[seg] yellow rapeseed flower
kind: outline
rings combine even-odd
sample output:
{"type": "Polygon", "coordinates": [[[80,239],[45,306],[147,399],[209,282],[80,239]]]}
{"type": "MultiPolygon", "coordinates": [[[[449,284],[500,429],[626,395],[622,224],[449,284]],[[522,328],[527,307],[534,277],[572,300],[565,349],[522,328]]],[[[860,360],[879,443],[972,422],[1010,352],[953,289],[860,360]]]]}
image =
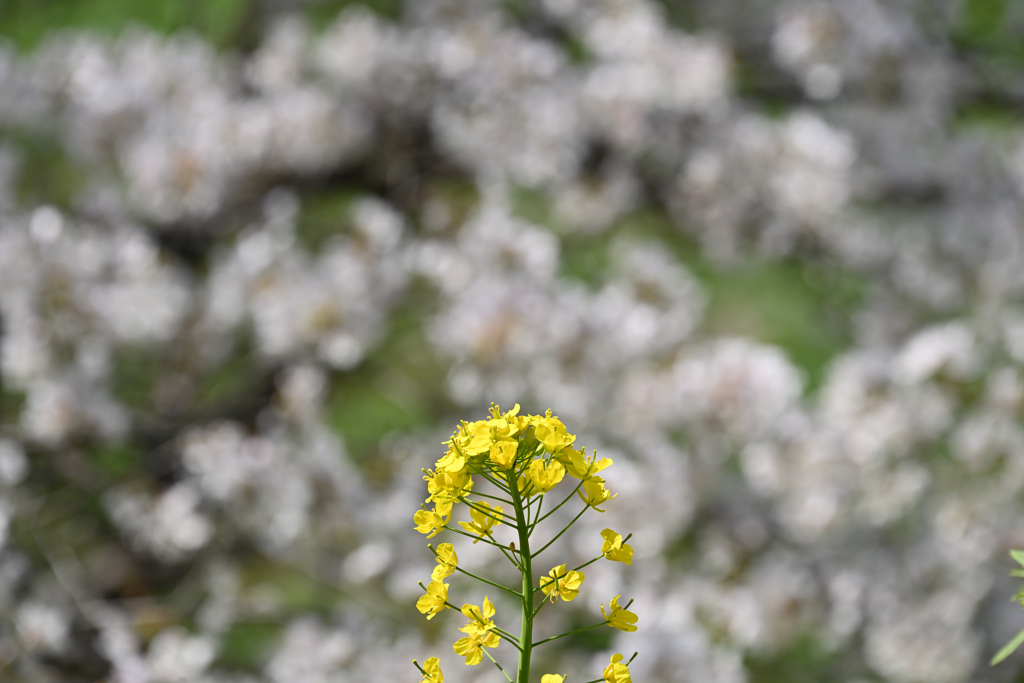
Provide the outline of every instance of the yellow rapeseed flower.
{"type": "Polygon", "coordinates": [[[421,533],[426,534],[428,539],[438,534],[442,530],[449,520],[451,513],[451,505],[444,505],[437,503],[433,511],[425,510],[420,510],[415,513],[414,520],[416,530],[421,533]]]}
{"type": "Polygon", "coordinates": [[[596,476],[584,481],[582,488],[578,493],[581,499],[589,506],[599,512],[605,512],[597,506],[617,496],[617,494],[611,494],[605,487],[603,478],[596,476]]]}
{"type": "Polygon", "coordinates": [[[622,536],[611,529],[605,529],[600,533],[604,540],[602,547],[602,554],[609,560],[622,562],[630,566],[633,553],[633,548],[627,544],[623,544],[623,540],[622,536]]]}
{"type": "Polygon", "coordinates": [[[535,493],[545,493],[555,487],[563,478],[565,474],[565,468],[560,462],[553,460],[546,462],[542,459],[537,459],[532,462],[526,473],[526,478],[532,485],[532,491],[535,493]]]}
{"type": "Polygon", "coordinates": [[[500,637],[493,631],[487,631],[484,633],[475,633],[464,637],[455,642],[453,646],[455,653],[466,658],[466,664],[474,666],[480,663],[483,658],[483,647],[496,648],[500,642],[500,637]]]}
{"type": "Polygon", "coordinates": [[[492,443],[489,447],[489,458],[499,467],[504,470],[512,468],[515,463],[518,446],[518,441],[513,438],[499,438],[492,443]]]}
{"type": "Polygon", "coordinates": [[[466,531],[480,537],[474,540],[474,545],[484,536],[492,537],[491,527],[501,523],[497,519],[503,511],[502,507],[497,505],[492,507],[486,502],[474,502],[474,506],[478,506],[492,512],[493,516],[486,514],[475,507],[471,507],[470,511],[473,521],[470,523],[460,521],[459,523],[466,531]]]}
{"type": "Polygon", "coordinates": [[[467,625],[461,628],[460,630],[470,635],[477,634],[482,634],[494,629],[495,625],[492,618],[495,614],[495,607],[486,595],[481,608],[471,604],[464,604],[461,611],[470,621],[467,625]]]}
{"type": "Polygon", "coordinates": [[[540,581],[540,586],[545,595],[549,596],[551,602],[555,602],[560,597],[565,601],[572,601],[579,593],[579,589],[585,578],[585,574],[574,570],[566,571],[566,565],[562,564],[554,568],[549,572],[549,576],[541,576],[540,581]]]}
{"type": "Polygon", "coordinates": [[[457,472],[452,472],[439,468],[435,471],[427,470],[423,478],[427,483],[429,496],[425,502],[433,502],[445,505],[451,505],[457,502],[472,490],[473,484],[472,476],[467,468],[457,472]]]}
{"type": "Polygon", "coordinates": [[[613,464],[613,460],[609,458],[604,458],[597,460],[595,452],[590,458],[586,458],[585,451],[578,451],[571,448],[562,450],[555,458],[564,464],[569,474],[574,477],[586,481],[592,479],[600,472],[613,464]]]}
{"type": "Polygon", "coordinates": [[[431,657],[424,662],[423,669],[423,673],[420,683],[443,683],[444,677],[439,664],[439,658],[435,657],[431,657]]]}
{"type": "Polygon", "coordinates": [[[448,596],[447,588],[449,584],[444,584],[439,581],[435,580],[428,585],[426,593],[418,599],[416,606],[419,611],[427,616],[428,621],[445,609],[448,596]]]}
{"type": "Polygon", "coordinates": [[[637,631],[635,624],[638,619],[637,615],[618,605],[618,600],[620,596],[615,596],[610,603],[610,611],[606,614],[603,602],[601,605],[601,611],[608,624],[614,628],[627,632],[637,631]]]}
{"type": "Polygon", "coordinates": [[[436,559],[438,564],[434,569],[431,576],[432,581],[438,581],[452,574],[455,570],[458,564],[458,558],[451,543],[443,543],[438,546],[436,553],[436,559]]]}
{"type": "Polygon", "coordinates": [[[632,683],[629,670],[627,665],[622,663],[623,655],[616,654],[611,657],[610,663],[605,669],[603,673],[604,680],[608,683],[632,683]]]}
{"type": "Polygon", "coordinates": [[[554,674],[544,674],[541,679],[541,683],[563,683],[564,677],[560,675],[554,674]]]}
{"type": "Polygon", "coordinates": [[[555,454],[568,447],[575,441],[576,436],[567,433],[565,426],[558,418],[549,415],[536,421],[534,435],[543,444],[547,452],[555,454]]]}

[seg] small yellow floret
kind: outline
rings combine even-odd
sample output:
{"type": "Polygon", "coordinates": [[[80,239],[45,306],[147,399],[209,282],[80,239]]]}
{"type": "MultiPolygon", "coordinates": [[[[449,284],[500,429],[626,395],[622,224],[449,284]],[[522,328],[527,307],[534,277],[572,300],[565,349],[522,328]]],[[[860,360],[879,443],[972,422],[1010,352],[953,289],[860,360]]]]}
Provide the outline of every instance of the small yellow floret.
{"type": "Polygon", "coordinates": [[[616,654],[611,657],[610,664],[604,669],[603,676],[605,683],[632,683],[629,670],[627,665],[622,663],[623,655],[616,654]]]}
{"type": "Polygon", "coordinates": [[[585,504],[599,512],[605,512],[597,506],[617,496],[617,494],[611,494],[605,487],[603,478],[596,476],[584,481],[582,488],[578,494],[585,504]]]}
{"type": "Polygon", "coordinates": [[[495,614],[495,607],[486,595],[481,608],[471,604],[464,604],[461,610],[463,614],[471,621],[459,630],[470,635],[477,634],[483,634],[495,628],[495,624],[492,618],[495,614]]]}
{"type": "Polygon", "coordinates": [[[434,569],[431,576],[433,581],[437,581],[451,575],[455,570],[458,564],[458,558],[451,543],[443,543],[438,546],[436,553],[436,559],[438,564],[434,569]]]}
{"type": "Polygon", "coordinates": [[[473,541],[475,545],[483,536],[492,537],[491,528],[501,522],[497,519],[503,511],[502,507],[497,505],[492,507],[486,502],[474,502],[474,506],[470,510],[473,521],[470,523],[460,521],[459,524],[468,532],[479,537],[473,541]],[[490,513],[489,515],[477,508],[483,508],[490,513]]]}
{"type": "Polygon", "coordinates": [[[493,631],[488,631],[482,634],[478,633],[469,635],[460,639],[454,643],[453,648],[455,653],[466,658],[466,664],[472,666],[479,664],[483,658],[483,647],[496,648],[500,642],[500,637],[493,631]]]}
{"type": "Polygon", "coordinates": [[[439,658],[435,657],[431,657],[425,661],[423,668],[423,674],[420,683],[443,683],[444,677],[439,664],[439,658]]]}
{"type": "Polygon", "coordinates": [[[618,605],[618,600],[620,596],[615,596],[610,603],[610,611],[606,614],[603,602],[601,605],[601,612],[607,623],[614,628],[627,632],[637,631],[636,623],[639,618],[635,614],[618,605]]]}
{"type": "Polygon", "coordinates": [[[565,474],[565,468],[560,462],[553,460],[546,462],[542,459],[537,459],[532,462],[526,474],[526,478],[532,486],[532,492],[542,494],[554,488],[563,478],[565,474]]]}
{"type": "Polygon", "coordinates": [[[438,502],[433,511],[423,510],[417,511],[414,516],[415,527],[418,532],[426,534],[428,539],[438,534],[446,525],[451,514],[451,504],[444,506],[438,502]]]}
{"type": "Polygon", "coordinates": [[[566,571],[564,563],[552,569],[547,576],[540,578],[540,586],[545,595],[549,596],[551,602],[555,602],[559,597],[566,602],[571,601],[579,594],[579,589],[585,578],[585,574],[574,570],[566,571]]]}
{"type": "Polygon", "coordinates": [[[622,536],[611,529],[605,529],[601,532],[601,536],[605,539],[602,548],[602,554],[609,560],[622,562],[630,566],[633,553],[633,548],[627,544],[623,544],[623,540],[622,536]]]}
{"type": "Polygon", "coordinates": [[[419,598],[416,604],[418,610],[422,613],[426,615],[428,620],[432,619],[435,615],[446,609],[446,604],[448,597],[448,585],[435,580],[431,582],[428,586],[425,594],[419,598]]]}

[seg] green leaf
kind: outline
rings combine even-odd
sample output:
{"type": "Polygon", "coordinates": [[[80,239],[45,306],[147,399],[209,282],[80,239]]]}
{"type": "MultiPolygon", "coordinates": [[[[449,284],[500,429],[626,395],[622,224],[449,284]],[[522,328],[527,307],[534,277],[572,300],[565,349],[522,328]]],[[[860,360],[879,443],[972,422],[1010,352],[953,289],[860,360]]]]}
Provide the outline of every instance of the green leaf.
{"type": "Polygon", "coordinates": [[[1012,577],[1015,577],[1024,578],[1024,569],[1018,569],[1016,570],[1012,570],[1009,575],[1012,577]]]}
{"type": "Polygon", "coordinates": [[[1001,662],[1016,650],[1024,641],[1024,628],[1014,637],[1014,639],[1006,645],[995,655],[991,661],[991,665],[995,665],[1001,662]]]}
{"type": "Polygon", "coordinates": [[[1024,568],[1024,550],[1010,550],[1011,557],[1016,561],[1024,568]]]}

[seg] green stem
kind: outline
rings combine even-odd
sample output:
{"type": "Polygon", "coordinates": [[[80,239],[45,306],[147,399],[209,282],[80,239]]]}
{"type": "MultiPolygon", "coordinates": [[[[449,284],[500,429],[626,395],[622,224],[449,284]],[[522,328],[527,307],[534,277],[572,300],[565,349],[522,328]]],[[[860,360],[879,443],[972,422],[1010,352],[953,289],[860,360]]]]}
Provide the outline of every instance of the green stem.
{"type": "Polygon", "coordinates": [[[512,502],[506,499],[501,497],[470,490],[459,488],[458,490],[463,497],[470,495],[474,495],[491,499],[510,505],[512,505],[512,502]]]}
{"type": "Polygon", "coordinates": [[[589,508],[589,506],[585,506],[569,524],[565,527],[553,538],[532,557],[538,556],[549,547],[575,523],[589,508]]]}
{"type": "Polygon", "coordinates": [[[575,489],[562,501],[554,508],[542,517],[534,522],[534,526],[548,517],[553,514],[571,499],[572,499],[582,486],[585,480],[580,480],[575,489]]]}
{"type": "Polygon", "coordinates": [[[535,647],[548,642],[579,633],[603,626],[607,624],[607,620],[603,622],[587,627],[568,632],[555,636],[553,636],[537,642],[531,643],[529,647],[535,647]]]}
{"type": "Polygon", "coordinates": [[[466,503],[469,507],[494,520],[498,523],[504,524],[508,524],[509,522],[502,520],[503,517],[511,520],[512,516],[500,510],[497,510],[493,508],[487,508],[479,507],[479,503],[472,501],[467,498],[461,498],[462,502],[466,503]],[[496,517],[493,513],[496,513],[502,517],[496,517]]]}
{"type": "Polygon", "coordinates": [[[497,583],[488,580],[474,574],[459,567],[456,567],[456,570],[470,577],[489,585],[509,593],[521,599],[522,595],[517,591],[497,583]]]}
{"type": "Polygon", "coordinates": [[[510,683],[515,683],[512,679],[499,663],[494,659],[492,655],[488,652],[486,648],[480,648],[483,652],[501,672],[506,678],[510,683]]]}
{"type": "Polygon", "coordinates": [[[543,506],[544,495],[540,495],[537,508],[535,511],[532,511],[532,519],[529,523],[529,530],[532,535],[538,521],[539,516],[543,506]]]}
{"type": "Polygon", "coordinates": [[[516,683],[529,683],[532,648],[533,616],[533,591],[532,559],[529,543],[529,527],[527,526],[521,497],[517,486],[512,486],[510,490],[516,515],[520,546],[519,551],[522,562],[521,570],[523,579],[522,598],[522,619],[521,634],[519,641],[522,645],[518,662],[516,678],[516,683]]]}
{"type": "MultiPolygon", "coordinates": [[[[522,595],[518,592],[512,589],[479,576],[478,576],[455,565],[453,569],[486,584],[507,592],[521,599],[522,595]]],[[[432,545],[428,544],[428,548],[437,558],[437,552],[432,545]]]]}

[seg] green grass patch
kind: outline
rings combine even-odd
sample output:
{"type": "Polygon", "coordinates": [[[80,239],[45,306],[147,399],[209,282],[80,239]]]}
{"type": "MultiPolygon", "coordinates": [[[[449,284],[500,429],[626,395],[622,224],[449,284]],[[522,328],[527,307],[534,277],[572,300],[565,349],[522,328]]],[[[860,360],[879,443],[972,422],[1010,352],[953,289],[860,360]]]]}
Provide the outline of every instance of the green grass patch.
{"type": "Polygon", "coordinates": [[[136,449],[126,445],[103,445],[96,450],[94,457],[94,463],[106,473],[114,477],[119,477],[128,473],[133,469],[139,466],[142,460],[142,456],[136,449]]]}
{"type": "Polygon", "coordinates": [[[144,3],[133,0],[0,0],[0,34],[8,38],[19,51],[29,51],[37,46],[48,33],[58,29],[81,29],[108,35],[117,35],[129,26],[138,25],[160,33],[168,34],[185,29],[196,31],[214,44],[223,47],[230,45],[256,6],[256,0],[150,0],[144,3]]]}
{"type": "Polygon", "coordinates": [[[215,663],[216,668],[254,672],[260,672],[280,638],[280,625],[272,622],[237,622],[221,638],[221,648],[215,663]]]}
{"type": "Polygon", "coordinates": [[[360,6],[367,9],[385,19],[396,20],[402,16],[403,0],[320,0],[307,8],[306,14],[314,28],[323,28],[329,25],[336,19],[340,12],[351,6],[360,6]]]}
{"type": "Polygon", "coordinates": [[[337,235],[349,232],[351,206],[358,195],[354,190],[332,188],[328,190],[307,193],[302,196],[301,206],[296,230],[298,239],[311,253],[315,253],[331,238],[337,235]]]}
{"type": "MultiPolygon", "coordinates": [[[[745,661],[751,683],[819,683],[823,681],[845,680],[849,678],[851,671],[865,668],[848,661],[845,666],[840,666],[834,655],[823,648],[816,639],[810,636],[804,636],[796,640],[785,649],[776,653],[748,656],[745,661]]],[[[860,680],[873,682],[882,681],[865,670],[857,671],[860,680]]]]}
{"type": "Polygon", "coordinates": [[[86,173],[69,159],[61,143],[51,131],[39,130],[32,133],[21,131],[6,135],[0,134],[0,138],[12,144],[19,154],[19,165],[15,193],[20,204],[28,206],[47,204],[67,208],[85,185],[86,173]]]}
{"type": "Polygon", "coordinates": [[[710,263],[693,240],[679,231],[663,212],[648,207],[623,217],[606,236],[594,237],[570,236],[563,240],[563,275],[583,282],[593,289],[599,287],[607,276],[611,245],[615,237],[626,236],[661,244],[690,270],[699,281],[709,299],[701,332],[705,336],[744,336],[782,348],[796,365],[803,370],[809,391],[814,390],[820,383],[831,360],[851,343],[850,315],[860,307],[867,284],[850,272],[824,262],[766,261],[750,256],[726,268],[710,263]]]}
{"type": "Polygon", "coordinates": [[[862,296],[863,285],[847,273],[837,271],[830,273],[812,266],[787,263],[748,261],[729,271],[720,273],[705,282],[710,298],[704,324],[704,332],[711,335],[742,335],[784,348],[792,361],[805,372],[809,389],[815,389],[820,384],[829,363],[850,342],[849,316],[862,296]]]}

